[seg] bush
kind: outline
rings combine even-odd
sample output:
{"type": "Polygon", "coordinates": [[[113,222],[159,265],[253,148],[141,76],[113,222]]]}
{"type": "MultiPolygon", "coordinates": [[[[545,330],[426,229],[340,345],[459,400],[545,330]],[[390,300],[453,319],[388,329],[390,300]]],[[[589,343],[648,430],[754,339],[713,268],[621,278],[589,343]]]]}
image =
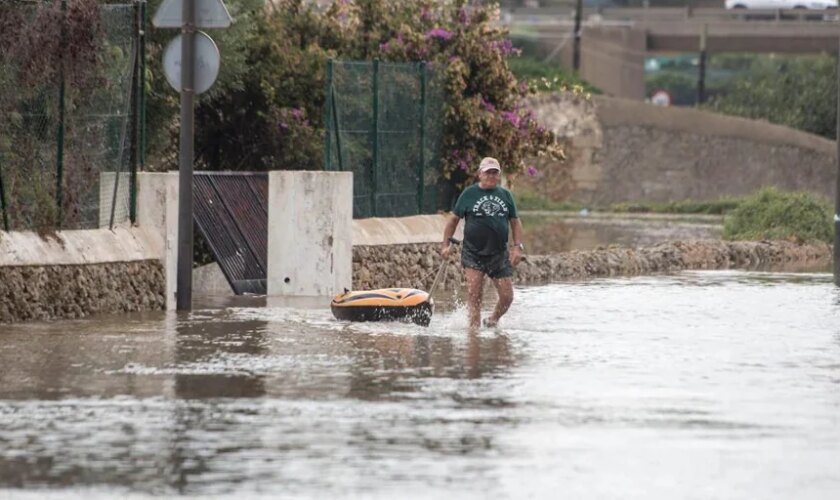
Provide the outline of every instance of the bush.
{"type": "Polygon", "coordinates": [[[748,198],[726,217],[723,233],[724,239],[739,240],[780,239],[801,241],[832,241],[833,234],[832,210],[828,203],[809,193],[801,192],[785,193],[772,188],[765,188],[748,198]]]}
{"type": "Polygon", "coordinates": [[[564,69],[556,64],[545,63],[532,57],[512,57],[508,61],[509,68],[519,80],[527,81],[534,92],[551,92],[573,88],[579,88],[588,93],[601,94],[601,90],[576,76],[573,72],[564,69]]]}

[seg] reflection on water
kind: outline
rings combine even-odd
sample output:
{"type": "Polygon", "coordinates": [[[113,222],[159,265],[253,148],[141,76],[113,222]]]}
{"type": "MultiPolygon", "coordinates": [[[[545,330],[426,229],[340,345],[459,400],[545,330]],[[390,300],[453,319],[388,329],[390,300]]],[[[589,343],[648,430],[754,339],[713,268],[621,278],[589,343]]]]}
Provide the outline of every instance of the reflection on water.
{"type": "Polygon", "coordinates": [[[622,217],[602,218],[593,216],[583,217],[574,217],[567,214],[537,215],[527,214],[522,217],[526,247],[531,254],[543,255],[574,250],[588,250],[603,246],[616,245],[628,247],[638,247],[654,245],[665,241],[699,239],[719,239],[722,229],[720,223],[700,222],[690,220],[622,217]]]}
{"type": "Polygon", "coordinates": [[[410,324],[348,324],[334,321],[326,308],[240,307],[200,310],[187,316],[153,313],[1,327],[0,337],[0,497],[112,498],[132,494],[142,497],[173,494],[304,497],[424,498],[443,495],[471,498],[555,497],[560,490],[571,498],[834,498],[840,487],[836,458],[840,452],[840,362],[840,294],[825,274],[699,272],[667,277],[618,279],[518,288],[516,301],[501,329],[468,333],[463,309],[440,310],[429,329],[410,324]]]}

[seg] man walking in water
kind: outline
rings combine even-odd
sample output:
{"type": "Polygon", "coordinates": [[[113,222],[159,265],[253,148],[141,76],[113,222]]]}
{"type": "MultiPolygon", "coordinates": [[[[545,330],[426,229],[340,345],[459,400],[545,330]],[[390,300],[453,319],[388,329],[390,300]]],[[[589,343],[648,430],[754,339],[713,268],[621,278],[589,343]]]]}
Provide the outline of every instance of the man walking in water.
{"type": "Polygon", "coordinates": [[[449,240],[453,235],[460,219],[465,217],[464,238],[461,257],[467,285],[469,321],[471,327],[478,327],[481,323],[480,313],[485,275],[491,279],[498,293],[498,301],[490,317],[485,320],[485,326],[495,326],[511,305],[513,298],[512,276],[514,267],[521,260],[524,247],[522,240],[522,226],[517,214],[513,196],[508,190],[498,185],[501,177],[501,170],[498,160],[488,157],[481,160],[478,170],[478,182],[466,188],[460,196],[444,230],[441,256],[448,258],[451,248],[449,240]],[[513,245],[508,252],[508,224],[513,234],[513,245]]]}

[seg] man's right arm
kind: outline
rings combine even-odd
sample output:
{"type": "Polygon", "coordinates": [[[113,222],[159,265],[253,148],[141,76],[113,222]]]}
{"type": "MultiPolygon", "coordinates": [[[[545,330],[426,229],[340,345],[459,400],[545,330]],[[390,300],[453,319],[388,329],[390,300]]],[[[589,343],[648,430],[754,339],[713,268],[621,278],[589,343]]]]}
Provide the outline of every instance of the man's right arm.
{"type": "Polygon", "coordinates": [[[454,234],[460,219],[461,218],[454,214],[449,214],[444,230],[443,239],[441,246],[441,254],[445,259],[449,256],[451,245],[449,240],[454,234]]]}

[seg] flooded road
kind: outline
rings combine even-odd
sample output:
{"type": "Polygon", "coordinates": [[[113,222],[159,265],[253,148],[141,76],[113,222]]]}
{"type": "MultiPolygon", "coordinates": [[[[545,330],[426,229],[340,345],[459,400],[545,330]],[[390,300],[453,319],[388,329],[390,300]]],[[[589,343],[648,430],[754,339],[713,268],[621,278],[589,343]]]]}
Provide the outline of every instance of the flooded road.
{"type": "Polygon", "coordinates": [[[143,498],[164,495],[311,498],[456,498],[835,499],[840,491],[840,297],[827,274],[698,272],[669,276],[612,279],[517,288],[517,301],[499,329],[467,334],[464,310],[448,305],[437,312],[429,329],[407,324],[350,324],[335,322],[327,309],[243,307],[199,310],[187,317],[157,313],[0,327],[0,498],[143,498]]]}

